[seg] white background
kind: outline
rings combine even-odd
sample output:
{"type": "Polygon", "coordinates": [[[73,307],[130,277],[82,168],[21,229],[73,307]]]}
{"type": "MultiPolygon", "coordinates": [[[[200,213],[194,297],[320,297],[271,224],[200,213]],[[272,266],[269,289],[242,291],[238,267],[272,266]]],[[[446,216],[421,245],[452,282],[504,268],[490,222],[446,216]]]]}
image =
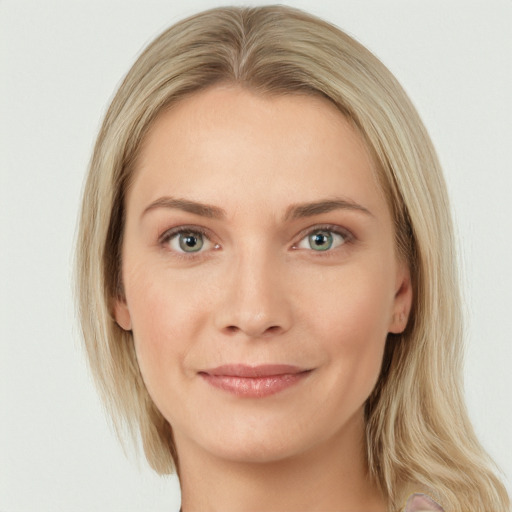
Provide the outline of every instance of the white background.
{"type": "MultiPolygon", "coordinates": [[[[0,512],[89,512],[174,511],[179,509],[179,490],[175,478],[159,479],[142,463],[125,457],[107,423],[85,366],[74,319],[70,288],[71,255],[81,187],[97,129],[113,92],[141,49],[168,25],[199,10],[220,4],[214,1],[115,0],[0,0],[0,471],[0,512]]],[[[466,389],[469,411],[480,439],[508,476],[507,486],[512,490],[512,398],[512,267],[512,169],[512,0],[385,0],[304,0],[289,3],[332,21],[374,51],[400,80],[418,108],[437,147],[448,181],[462,253],[461,265],[467,300],[468,334],[466,389]]]]}

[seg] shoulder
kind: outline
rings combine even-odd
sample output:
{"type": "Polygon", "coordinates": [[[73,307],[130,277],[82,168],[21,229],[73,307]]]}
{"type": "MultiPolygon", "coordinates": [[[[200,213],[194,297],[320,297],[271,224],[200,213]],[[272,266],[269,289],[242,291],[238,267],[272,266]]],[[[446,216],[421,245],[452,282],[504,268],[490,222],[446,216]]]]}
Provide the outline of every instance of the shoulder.
{"type": "Polygon", "coordinates": [[[408,498],[403,512],[444,512],[444,510],[439,503],[436,502],[433,498],[426,494],[420,493],[414,493],[408,498]]]}

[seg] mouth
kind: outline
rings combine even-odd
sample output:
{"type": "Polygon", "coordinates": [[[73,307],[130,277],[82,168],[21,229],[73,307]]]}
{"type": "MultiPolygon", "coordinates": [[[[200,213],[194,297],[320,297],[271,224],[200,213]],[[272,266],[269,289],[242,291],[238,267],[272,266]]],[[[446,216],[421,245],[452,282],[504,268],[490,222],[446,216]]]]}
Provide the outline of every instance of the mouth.
{"type": "Polygon", "coordinates": [[[240,364],[233,365],[224,365],[214,368],[202,371],[198,373],[207,383],[216,388],[227,392],[239,397],[256,398],[261,398],[273,395],[293,386],[304,380],[311,373],[312,369],[306,369],[291,365],[284,365],[280,364],[274,365],[264,365],[252,366],[240,364]]]}

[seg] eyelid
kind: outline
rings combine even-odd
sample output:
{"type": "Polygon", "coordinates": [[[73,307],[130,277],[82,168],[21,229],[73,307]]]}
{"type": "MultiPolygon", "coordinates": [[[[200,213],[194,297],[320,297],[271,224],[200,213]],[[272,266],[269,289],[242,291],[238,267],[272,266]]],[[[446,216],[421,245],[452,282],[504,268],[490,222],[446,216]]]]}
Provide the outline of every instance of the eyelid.
{"type": "MultiPolygon", "coordinates": [[[[297,245],[306,237],[315,232],[322,231],[328,231],[342,236],[345,240],[342,246],[348,243],[354,242],[356,238],[350,230],[341,226],[333,224],[317,224],[304,229],[295,237],[295,241],[292,245],[292,249],[298,250],[297,245]]],[[[214,244],[214,248],[220,248],[220,244],[213,242],[213,237],[210,231],[202,226],[190,224],[191,225],[181,225],[165,230],[158,238],[158,244],[162,246],[168,243],[171,238],[181,233],[199,233],[204,237],[212,244],[214,244]]],[[[194,253],[179,252],[172,250],[181,256],[188,257],[198,256],[204,253],[202,250],[194,253]]],[[[325,251],[324,255],[332,251],[325,251]]]]}
{"type": "Polygon", "coordinates": [[[220,249],[220,245],[214,242],[210,231],[201,226],[195,225],[181,225],[165,230],[158,238],[158,245],[164,249],[173,253],[176,257],[183,258],[198,258],[205,255],[210,250],[220,249]],[[194,252],[189,252],[177,250],[171,247],[169,243],[173,238],[182,233],[192,233],[199,234],[212,245],[212,247],[194,252]]]}
{"type": "MultiPolygon", "coordinates": [[[[352,242],[356,240],[356,238],[352,232],[346,228],[338,225],[330,224],[317,224],[309,227],[303,230],[297,235],[296,240],[292,245],[292,249],[297,249],[297,245],[306,237],[310,235],[315,232],[322,231],[327,231],[342,236],[345,240],[342,245],[352,242]]],[[[331,252],[330,250],[325,252],[331,252]]]]}
{"type": "Polygon", "coordinates": [[[208,230],[200,226],[194,225],[181,225],[165,230],[158,238],[158,243],[165,243],[174,236],[181,233],[199,233],[207,238],[211,240],[208,230]]]}

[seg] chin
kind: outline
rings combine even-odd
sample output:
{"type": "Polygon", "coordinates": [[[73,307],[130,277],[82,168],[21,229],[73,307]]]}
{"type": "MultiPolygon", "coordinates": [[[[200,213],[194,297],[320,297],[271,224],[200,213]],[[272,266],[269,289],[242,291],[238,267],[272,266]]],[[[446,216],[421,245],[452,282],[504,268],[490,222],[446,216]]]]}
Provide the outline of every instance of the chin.
{"type": "Polygon", "coordinates": [[[242,464],[265,464],[278,462],[293,458],[307,451],[308,445],[297,441],[293,442],[285,442],[281,439],[269,436],[264,439],[254,434],[250,436],[230,437],[229,440],[224,440],[218,443],[210,445],[209,450],[211,454],[227,461],[236,462],[242,464]]]}
{"type": "MultiPolygon", "coordinates": [[[[288,460],[305,454],[324,441],[336,435],[332,432],[327,431],[318,424],[318,428],[308,419],[307,423],[297,418],[289,418],[284,422],[282,417],[279,422],[276,417],[264,419],[261,416],[257,417],[240,419],[236,421],[218,422],[211,428],[206,431],[190,433],[190,439],[194,439],[196,444],[202,451],[210,453],[213,457],[243,464],[265,464],[288,460]]],[[[179,450],[179,438],[177,444],[179,450]]]]}

